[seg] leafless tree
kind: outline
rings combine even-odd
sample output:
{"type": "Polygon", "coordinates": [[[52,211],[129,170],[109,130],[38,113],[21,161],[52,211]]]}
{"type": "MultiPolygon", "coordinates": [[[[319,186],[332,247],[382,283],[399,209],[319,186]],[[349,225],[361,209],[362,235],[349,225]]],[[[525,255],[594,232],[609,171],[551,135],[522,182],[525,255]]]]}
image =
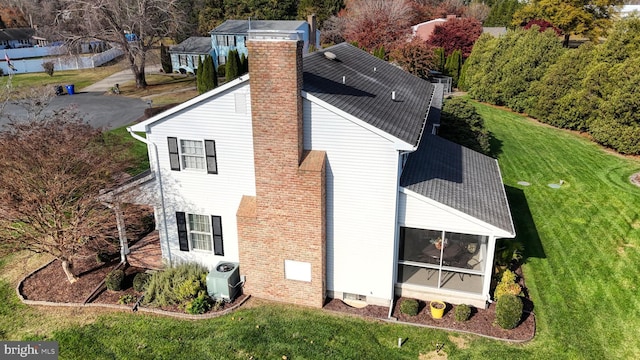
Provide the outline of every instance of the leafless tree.
{"type": "Polygon", "coordinates": [[[84,41],[96,39],[104,41],[122,49],[136,80],[136,87],[144,89],[147,85],[145,74],[145,66],[149,50],[160,43],[160,39],[172,35],[184,18],[184,11],[178,6],[179,0],[61,0],[63,7],[60,15],[61,21],[59,27],[67,41],[77,44],[84,41]]]}
{"type": "MultiPolygon", "coordinates": [[[[102,204],[99,196],[102,190],[112,187],[118,174],[122,173],[127,160],[119,146],[107,140],[100,130],[93,128],[79,119],[76,114],[68,110],[50,112],[30,111],[26,119],[19,120],[15,119],[0,133],[0,236],[3,240],[3,248],[24,249],[39,253],[47,253],[60,260],[70,283],[76,282],[76,278],[71,269],[75,258],[88,243],[102,239],[115,237],[115,219],[112,211],[102,204]]],[[[44,107],[41,101],[34,99],[22,103],[27,106],[44,107]]]]}
{"type": "Polygon", "coordinates": [[[392,48],[398,43],[405,41],[410,34],[411,30],[416,14],[414,8],[410,4],[408,0],[353,0],[346,3],[346,11],[342,12],[340,16],[344,18],[345,22],[344,38],[349,41],[355,41],[364,48],[371,51],[382,46],[386,49],[392,48]]]}
{"type": "Polygon", "coordinates": [[[474,3],[469,4],[465,12],[465,16],[474,18],[483,23],[487,18],[491,10],[489,6],[483,3],[474,2],[474,3]]]}

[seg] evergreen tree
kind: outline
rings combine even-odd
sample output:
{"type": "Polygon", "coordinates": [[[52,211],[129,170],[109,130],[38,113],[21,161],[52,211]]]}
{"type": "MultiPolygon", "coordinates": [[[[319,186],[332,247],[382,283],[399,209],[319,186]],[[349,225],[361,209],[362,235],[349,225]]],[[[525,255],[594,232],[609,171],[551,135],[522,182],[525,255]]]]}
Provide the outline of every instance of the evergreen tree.
{"type": "Polygon", "coordinates": [[[204,79],[203,81],[204,72],[202,58],[198,56],[198,62],[196,74],[196,82],[198,93],[201,94],[205,92],[204,88],[204,79]]]}
{"type": "Polygon", "coordinates": [[[227,60],[225,68],[225,72],[226,80],[229,81],[233,80],[240,75],[239,62],[238,52],[235,50],[230,50],[228,53],[227,60]]]}
{"type": "Polygon", "coordinates": [[[462,54],[460,50],[455,50],[451,55],[447,57],[445,64],[445,72],[447,75],[452,77],[452,87],[458,87],[458,81],[460,77],[462,65],[462,54]]]}
{"type": "Polygon", "coordinates": [[[172,73],[172,64],[171,59],[166,46],[162,43],[160,45],[160,54],[162,70],[166,73],[168,74],[172,73]]]}
{"type": "Polygon", "coordinates": [[[213,59],[210,55],[206,55],[202,63],[203,70],[202,73],[202,83],[204,92],[209,91],[217,87],[217,75],[214,70],[214,66],[213,59]]]}
{"type": "Polygon", "coordinates": [[[244,53],[243,52],[240,58],[240,73],[243,74],[248,73],[248,59],[244,53]]]}
{"type": "Polygon", "coordinates": [[[440,47],[439,47],[434,50],[435,57],[434,55],[434,60],[435,70],[441,73],[445,73],[445,66],[446,58],[444,48],[440,47]]]}

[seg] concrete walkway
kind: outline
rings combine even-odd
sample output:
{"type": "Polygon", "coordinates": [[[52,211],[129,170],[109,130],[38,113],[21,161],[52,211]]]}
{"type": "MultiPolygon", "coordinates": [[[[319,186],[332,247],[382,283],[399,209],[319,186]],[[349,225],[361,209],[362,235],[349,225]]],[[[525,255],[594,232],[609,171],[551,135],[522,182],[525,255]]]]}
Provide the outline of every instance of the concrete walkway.
{"type": "MultiPolygon", "coordinates": [[[[114,84],[123,84],[129,81],[134,81],[135,79],[134,74],[130,68],[125,70],[115,73],[93,84],[81,89],[81,91],[86,92],[104,92],[108,91],[116,85],[114,84]]],[[[156,73],[160,71],[161,67],[160,65],[154,64],[145,67],[145,74],[156,73]]]]}

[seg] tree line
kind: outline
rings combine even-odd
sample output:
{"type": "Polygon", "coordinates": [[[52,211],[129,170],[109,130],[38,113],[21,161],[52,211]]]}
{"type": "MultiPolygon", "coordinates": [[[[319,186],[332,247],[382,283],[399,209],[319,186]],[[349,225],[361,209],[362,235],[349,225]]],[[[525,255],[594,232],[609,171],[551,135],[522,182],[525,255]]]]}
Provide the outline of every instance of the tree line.
{"type": "Polygon", "coordinates": [[[551,29],[540,33],[536,27],[529,30],[514,30],[499,38],[484,35],[479,38],[464,66],[460,86],[469,92],[470,96],[477,100],[509,107],[518,112],[524,112],[543,122],[554,126],[588,133],[596,142],[624,154],[640,155],[640,104],[636,91],[640,76],[640,20],[637,16],[617,21],[605,42],[599,43],[588,42],[575,49],[563,48],[561,39],[551,29]]]}

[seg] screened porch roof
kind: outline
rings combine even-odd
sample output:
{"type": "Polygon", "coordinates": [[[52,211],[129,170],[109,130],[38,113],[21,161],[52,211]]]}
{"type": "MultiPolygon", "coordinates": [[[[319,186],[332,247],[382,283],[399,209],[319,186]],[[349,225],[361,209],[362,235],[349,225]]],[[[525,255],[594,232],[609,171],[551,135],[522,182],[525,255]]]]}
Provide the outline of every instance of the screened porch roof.
{"type": "Polygon", "coordinates": [[[515,237],[515,231],[500,171],[497,160],[437,136],[425,133],[417,150],[409,155],[402,174],[400,182],[401,187],[455,209],[507,232],[515,237]]]}

